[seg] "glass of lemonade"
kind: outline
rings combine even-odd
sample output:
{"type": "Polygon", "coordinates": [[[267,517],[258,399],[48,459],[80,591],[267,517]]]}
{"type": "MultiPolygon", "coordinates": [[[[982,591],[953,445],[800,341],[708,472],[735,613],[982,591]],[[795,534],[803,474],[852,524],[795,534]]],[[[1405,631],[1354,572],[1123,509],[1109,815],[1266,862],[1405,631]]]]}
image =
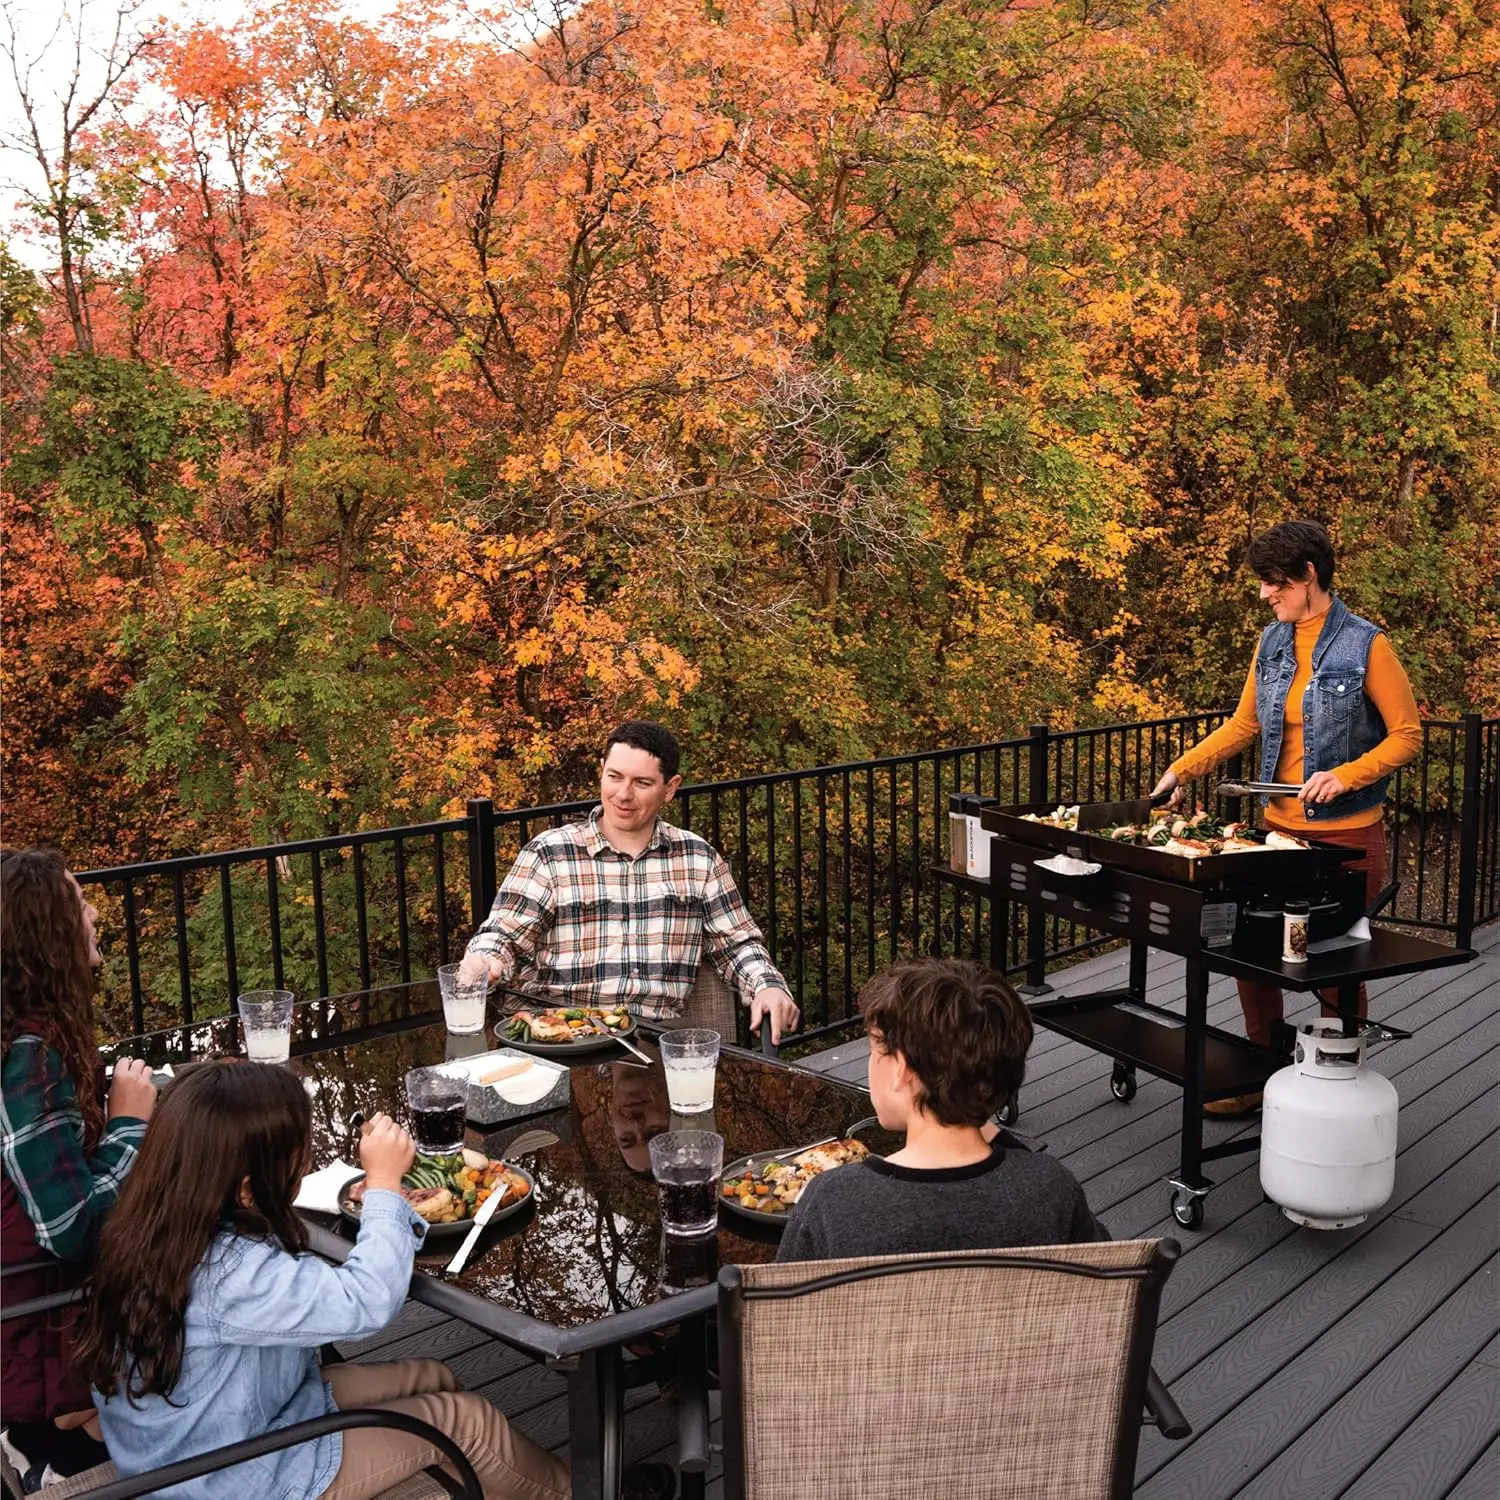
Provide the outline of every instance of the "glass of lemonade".
{"type": "Polygon", "coordinates": [[[246,1057],[252,1061],[267,1063],[284,1063],[288,1061],[294,1008],[294,993],[286,990],[261,990],[243,993],[238,997],[237,1004],[244,1036],[246,1057]]]}
{"type": "Polygon", "coordinates": [[[438,974],[445,1025],[450,1033],[461,1035],[477,1033],[484,1029],[488,985],[484,977],[472,983],[463,983],[459,978],[460,964],[453,963],[439,967],[438,974]]]}
{"type": "Polygon", "coordinates": [[[712,1030],[685,1029],[663,1032],[658,1040],[671,1110],[678,1114],[695,1114],[713,1109],[717,1062],[720,1048],[720,1035],[712,1030]]]}

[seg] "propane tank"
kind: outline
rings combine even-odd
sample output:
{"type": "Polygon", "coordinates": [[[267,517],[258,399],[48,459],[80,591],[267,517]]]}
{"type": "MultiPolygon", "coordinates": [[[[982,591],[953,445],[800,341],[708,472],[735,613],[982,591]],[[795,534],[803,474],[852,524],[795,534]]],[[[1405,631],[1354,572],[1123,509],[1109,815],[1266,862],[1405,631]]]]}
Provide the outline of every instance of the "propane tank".
{"type": "Polygon", "coordinates": [[[1293,1063],[1269,1078],[1264,1091],[1259,1173],[1263,1191],[1295,1223],[1319,1229],[1337,1229],[1355,1225],[1388,1200],[1393,1189],[1397,1138],[1398,1096],[1390,1081],[1364,1064],[1365,1039],[1345,1036],[1337,1022],[1321,1022],[1303,1027],[1298,1033],[1293,1063]]]}

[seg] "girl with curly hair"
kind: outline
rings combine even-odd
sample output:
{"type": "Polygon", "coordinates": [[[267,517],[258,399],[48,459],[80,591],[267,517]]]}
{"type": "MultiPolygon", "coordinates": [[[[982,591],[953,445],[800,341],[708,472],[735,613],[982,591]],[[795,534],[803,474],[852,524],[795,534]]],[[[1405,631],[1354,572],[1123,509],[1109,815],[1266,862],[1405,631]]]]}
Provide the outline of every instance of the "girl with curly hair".
{"type": "MultiPolygon", "coordinates": [[[[0,850],[0,1166],[0,1260],[6,1267],[35,1262],[39,1268],[5,1277],[6,1301],[18,1302],[69,1287],[93,1254],[98,1230],[136,1157],[156,1097],[149,1067],[129,1059],[118,1064],[107,1097],[103,1094],[92,1007],[95,969],[100,961],[95,932],[97,915],[56,850],[0,850]]],[[[88,1387],[69,1368],[70,1314],[56,1311],[0,1323],[0,1398],[7,1423],[6,1444],[18,1468],[69,1474],[103,1460],[103,1447],[80,1430],[92,1416],[88,1387]]]]}

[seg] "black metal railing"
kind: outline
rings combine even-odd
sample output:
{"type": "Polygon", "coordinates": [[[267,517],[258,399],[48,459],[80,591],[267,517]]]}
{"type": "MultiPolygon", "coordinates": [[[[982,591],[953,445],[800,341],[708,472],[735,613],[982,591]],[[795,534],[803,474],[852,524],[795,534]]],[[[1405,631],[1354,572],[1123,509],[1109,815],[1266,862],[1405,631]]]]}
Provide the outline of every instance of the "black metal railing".
{"type": "MultiPolygon", "coordinates": [[[[925,952],[988,952],[989,905],[928,876],[946,858],[949,793],[962,789],[1010,802],[1110,800],[1145,795],[1171,760],[1225,718],[1215,712],[1061,732],[1037,724],[1022,738],[684,787],[668,812],[723,852],[814,1032],[846,1022],[862,981],[894,957],[925,952]]],[[[518,850],[536,832],[587,813],[592,799],[506,810],[476,799],[462,818],[84,872],[79,877],[102,910],[106,958],[100,1006],[103,1027],[115,1037],[225,1013],[235,993],[269,985],[320,998],[428,976],[461,950],[518,850]]],[[[1467,940],[1475,924],[1500,914],[1500,719],[1425,723],[1423,755],[1397,777],[1388,806],[1395,869],[1404,881],[1393,918],[1467,940]]],[[[1086,950],[1102,940],[1065,924],[1017,912],[1005,961],[1035,983],[1047,962],[1086,950]]]]}

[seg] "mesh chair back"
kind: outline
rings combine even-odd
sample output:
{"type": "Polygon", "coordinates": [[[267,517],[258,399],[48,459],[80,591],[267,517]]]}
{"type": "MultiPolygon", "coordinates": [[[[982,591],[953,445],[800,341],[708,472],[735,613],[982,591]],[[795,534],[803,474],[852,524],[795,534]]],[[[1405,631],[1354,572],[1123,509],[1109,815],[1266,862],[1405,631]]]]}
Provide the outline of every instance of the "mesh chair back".
{"type": "Polygon", "coordinates": [[[705,959],[700,962],[694,984],[685,998],[682,1013],[677,1017],[655,1022],[662,1030],[696,1028],[716,1031],[725,1042],[734,1043],[738,1036],[738,1005],[733,991],[728,987],[709,961],[705,959]]]}
{"type": "Polygon", "coordinates": [[[732,1267],[721,1273],[720,1338],[724,1347],[726,1493],[755,1500],[919,1500],[1014,1496],[1043,1500],[1129,1495],[1160,1289],[1177,1251],[1172,1242],[1131,1241],[995,1252],[732,1267]],[[829,1280],[833,1283],[797,1294],[797,1288],[829,1280]]]}

